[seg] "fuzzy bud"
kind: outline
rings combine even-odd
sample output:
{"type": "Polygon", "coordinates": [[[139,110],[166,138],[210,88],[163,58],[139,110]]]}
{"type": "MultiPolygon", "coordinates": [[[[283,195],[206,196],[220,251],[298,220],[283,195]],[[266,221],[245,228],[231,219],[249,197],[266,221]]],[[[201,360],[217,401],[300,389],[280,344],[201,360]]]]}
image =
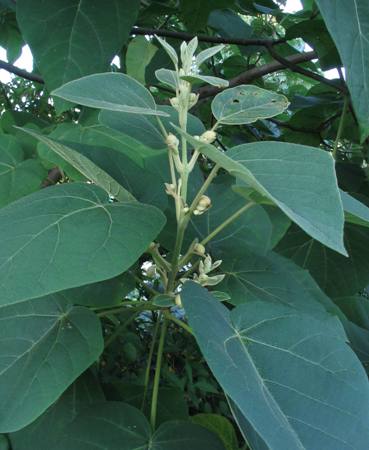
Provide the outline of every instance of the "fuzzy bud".
{"type": "Polygon", "coordinates": [[[175,299],[175,303],[178,307],[183,308],[183,305],[182,304],[180,295],[178,295],[180,294],[176,295],[175,299]]]}
{"type": "Polygon", "coordinates": [[[217,136],[214,130],[206,130],[200,137],[200,141],[206,143],[206,144],[210,144],[214,142],[217,136]]]}
{"type": "Polygon", "coordinates": [[[211,200],[208,196],[204,195],[203,194],[200,198],[195,210],[194,211],[194,215],[200,215],[204,213],[205,211],[211,207],[211,200]]]}
{"type": "Polygon", "coordinates": [[[189,98],[189,108],[191,108],[198,102],[199,96],[199,95],[194,93],[190,93],[189,98]]]}
{"type": "Polygon", "coordinates": [[[174,97],[169,99],[170,103],[171,104],[173,108],[178,109],[179,105],[179,101],[177,97],[174,97]]]}
{"type": "Polygon", "coordinates": [[[176,192],[174,184],[167,183],[163,183],[165,184],[165,190],[166,194],[174,197],[175,195],[176,197],[176,192]]]}
{"type": "Polygon", "coordinates": [[[156,270],[156,266],[154,264],[152,265],[146,269],[146,274],[148,278],[155,278],[157,274],[156,270]]]}
{"type": "Polygon", "coordinates": [[[205,254],[205,248],[202,244],[198,243],[194,245],[193,252],[193,253],[199,256],[204,256],[205,254]]]}
{"type": "Polygon", "coordinates": [[[173,134],[171,133],[169,133],[166,138],[166,143],[169,149],[176,150],[178,150],[179,142],[178,138],[173,134]]]}

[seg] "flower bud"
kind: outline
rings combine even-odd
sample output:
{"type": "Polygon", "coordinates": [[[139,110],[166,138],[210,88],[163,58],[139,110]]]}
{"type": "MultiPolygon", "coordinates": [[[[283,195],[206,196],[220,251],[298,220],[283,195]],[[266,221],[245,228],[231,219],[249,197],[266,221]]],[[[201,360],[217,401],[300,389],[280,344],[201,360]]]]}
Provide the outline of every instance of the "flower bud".
{"type": "Polygon", "coordinates": [[[200,137],[200,141],[206,143],[206,144],[210,144],[214,142],[216,138],[217,135],[216,135],[215,131],[211,130],[206,130],[200,137]]]}
{"type": "Polygon", "coordinates": [[[182,304],[180,295],[178,295],[180,294],[176,295],[175,299],[175,303],[178,307],[183,308],[183,305],[182,304]]]}
{"type": "Polygon", "coordinates": [[[169,133],[166,138],[166,143],[168,147],[169,148],[173,150],[178,150],[179,142],[178,138],[173,134],[171,133],[169,133]]]}
{"type": "Polygon", "coordinates": [[[173,108],[178,109],[179,103],[179,101],[177,97],[174,97],[169,99],[170,103],[171,104],[173,108]]]}
{"type": "Polygon", "coordinates": [[[197,100],[198,102],[199,95],[194,93],[190,93],[189,98],[189,108],[192,108],[195,104],[196,106],[197,100]]]}
{"type": "Polygon", "coordinates": [[[146,269],[146,274],[148,278],[155,278],[157,274],[156,270],[156,266],[154,264],[152,265],[146,269]]]}
{"type": "Polygon", "coordinates": [[[203,194],[200,198],[195,210],[194,211],[194,215],[200,215],[204,213],[205,211],[211,207],[211,200],[208,196],[204,195],[203,194]]]}
{"type": "Polygon", "coordinates": [[[201,244],[199,243],[195,244],[195,245],[193,249],[193,253],[200,256],[204,256],[205,254],[205,247],[201,244]]]}

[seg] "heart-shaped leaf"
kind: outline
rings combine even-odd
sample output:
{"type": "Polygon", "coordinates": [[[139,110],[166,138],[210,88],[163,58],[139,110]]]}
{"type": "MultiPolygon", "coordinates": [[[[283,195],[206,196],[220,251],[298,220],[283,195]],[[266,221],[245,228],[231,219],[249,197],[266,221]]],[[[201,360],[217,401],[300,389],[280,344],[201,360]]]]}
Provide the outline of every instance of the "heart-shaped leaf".
{"type": "Polygon", "coordinates": [[[80,183],[72,183],[52,187],[23,198],[0,210],[0,234],[2,238],[2,244],[0,248],[0,282],[2,286],[1,304],[5,305],[41,296],[46,294],[111,278],[125,271],[134,263],[160,231],[165,221],[163,214],[154,207],[136,202],[112,203],[102,189],[93,185],[80,183]]]}
{"type": "MultiPolygon", "coordinates": [[[[365,449],[369,438],[369,386],[364,369],[346,342],[346,336],[341,325],[337,319],[325,313],[311,315],[279,304],[272,305],[268,302],[251,301],[237,307],[231,312],[197,283],[186,282],[181,295],[182,301],[198,343],[214,375],[256,434],[260,436],[268,448],[278,449],[302,449],[306,450],[348,448],[365,449]],[[213,327],[204,327],[204,323],[212,323],[213,327]]],[[[252,447],[258,448],[252,433],[248,433],[247,438],[252,447]]]]}
{"type": "Polygon", "coordinates": [[[0,407],[0,432],[16,431],[32,422],[50,406],[74,380],[98,358],[103,349],[103,339],[100,324],[96,316],[85,307],[74,307],[56,294],[15,305],[0,308],[0,361],[0,393],[2,401],[0,407]]]}
{"type": "MultiPolygon", "coordinates": [[[[40,0],[20,0],[16,2],[17,10],[17,20],[24,38],[30,46],[37,65],[45,81],[49,91],[58,87],[71,80],[90,74],[108,70],[112,60],[125,43],[134,24],[137,16],[140,4],[139,0],[105,0],[104,8],[100,8],[97,2],[86,0],[59,0],[47,2],[40,0]]],[[[56,107],[60,112],[68,108],[68,104],[59,100],[56,107]]]]}

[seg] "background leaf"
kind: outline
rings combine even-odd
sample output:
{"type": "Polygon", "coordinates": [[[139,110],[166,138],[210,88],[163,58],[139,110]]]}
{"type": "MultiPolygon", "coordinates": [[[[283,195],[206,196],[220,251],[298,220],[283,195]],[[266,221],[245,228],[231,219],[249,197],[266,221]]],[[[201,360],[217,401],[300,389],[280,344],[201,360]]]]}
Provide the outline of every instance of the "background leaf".
{"type": "MultiPolygon", "coordinates": [[[[119,51],[125,43],[138,14],[139,0],[107,0],[102,9],[99,0],[57,0],[46,3],[42,0],[18,0],[17,5],[17,20],[26,42],[30,45],[35,62],[46,82],[49,92],[71,80],[90,74],[107,70],[113,58],[119,51]]],[[[56,104],[60,112],[68,108],[68,104],[60,102],[56,104]]]]}
{"type": "Polygon", "coordinates": [[[0,430],[4,432],[16,431],[30,423],[46,410],[79,375],[98,358],[103,349],[103,340],[99,321],[96,316],[85,308],[72,306],[56,295],[41,298],[15,305],[0,308],[0,319],[2,324],[0,334],[1,350],[0,391],[2,400],[0,408],[0,430]]]}

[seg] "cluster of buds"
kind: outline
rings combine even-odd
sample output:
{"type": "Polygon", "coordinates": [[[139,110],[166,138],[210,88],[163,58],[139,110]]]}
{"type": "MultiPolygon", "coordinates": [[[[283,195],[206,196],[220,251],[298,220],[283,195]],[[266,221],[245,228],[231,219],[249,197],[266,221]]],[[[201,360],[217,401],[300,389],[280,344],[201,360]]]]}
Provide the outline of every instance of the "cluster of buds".
{"type": "Polygon", "coordinates": [[[168,148],[173,151],[176,152],[178,152],[179,145],[179,141],[177,137],[174,134],[170,133],[167,136],[165,141],[168,148]]]}
{"type": "Polygon", "coordinates": [[[211,256],[207,255],[202,262],[200,260],[199,269],[199,273],[194,275],[194,281],[204,286],[214,286],[221,282],[224,279],[225,275],[221,274],[210,276],[208,274],[220,266],[223,260],[220,260],[213,262],[211,256]]]}
{"type": "Polygon", "coordinates": [[[193,213],[195,215],[201,215],[208,210],[211,206],[211,200],[208,196],[204,195],[202,195],[199,200],[193,213]]]}
{"type": "Polygon", "coordinates": [[[207,144],[211,144],[216,140],[217,136],[215,131],[211,130],[207,130],[199,137],[199,141],[207,144]]]}

